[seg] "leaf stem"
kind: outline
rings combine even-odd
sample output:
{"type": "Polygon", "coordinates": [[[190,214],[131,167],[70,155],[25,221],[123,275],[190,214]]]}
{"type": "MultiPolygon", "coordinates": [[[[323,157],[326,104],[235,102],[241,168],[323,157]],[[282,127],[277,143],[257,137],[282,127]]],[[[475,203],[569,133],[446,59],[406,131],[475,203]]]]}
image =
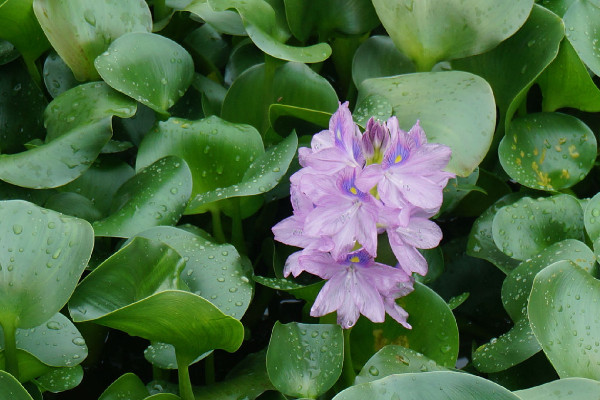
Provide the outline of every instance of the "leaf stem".
{"type": "Polygon", "coordinates": [[[344,356],[342,372],[340,379],[343,384],[345,388],[353,385],[355,380],[356,376],[354,369],[351,355],[350,336],[351,332],[351,328],[347,329],[343,329],[344,356]]]}
{"type": "Polygon", "coordinates": [[[221,218],[221,214],[219,209],[214,209],[216,210],[211,210],[212,218],[212,229],[213,237],[220,243],[224,243],[227,241],[223,230],[221,218]]]}
{"type": "Polygon", "coordinates": [[[176,355],[178,370],[179,394],[182,400],[195,400],[189,374],[189,362],[186,362],[180,354],[176,350],[176,355]]]}
{"type": "Polygon", "coordinates": [[[37,86],[41,88],[43,87],[42,80],[40,73],[36,64],[34,60],[27,57],[24,57],[24,61],[27,69],[31,77],[37,86]]]}
{"type": "Polygon", "coordinates": [[[4,347],[6,363],[6,371],[12,375],[19,381],[19,370],[17,354],[16,339],[16,331],[17,329],[15,323],[6,323],[5,321],[2,325],[4,336],[4,347]]]}
{"type": "Polygon", "coordinates": [[[214,356],[214,352],[213,352],[207,356],[204,360],[205,360],[205,383],[206,385],[210,385],[215,383],[215,373],[214,356]]]}

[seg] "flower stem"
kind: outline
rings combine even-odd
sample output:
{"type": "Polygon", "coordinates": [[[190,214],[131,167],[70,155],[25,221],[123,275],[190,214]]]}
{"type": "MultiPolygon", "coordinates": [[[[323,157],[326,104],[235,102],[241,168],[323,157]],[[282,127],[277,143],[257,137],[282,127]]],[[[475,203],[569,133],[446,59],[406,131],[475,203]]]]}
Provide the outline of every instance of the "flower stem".
{"type": "Polygon", "coordinates": [[[195,400],[189,374],[189,363],[184,360],[178,352],[176,352],[176,356],[178,369],[179,394],[182,400],[195,400]]]}
{"type": "Polygon", "coordinates": [[[216,209],[217,210],[211,210],[212,218],[212,231],[214,237],[219,243],[223,243],[227,242],[223,229],[222,225],[221,216],[220,210],[216,209]]]}
{"type": "Polygon", "coordinates": [[[19,378],[19,370],[17,354],[16,339],[16,327],[14,323],[6,323],[6,322],[2,325],[4,336],[4,347],[6,363],[6,371],[12,375],[18,380],[19,378]]]}
{"type": "Polygon", "coordinates": [[[343,363],[342,374],[340,378],[341,382],[345,388],[353,385],[355,380],[356,376],[354,369],[351,355],[350,336],[351,332],[351,328],[343,330],[344,348],[344,358],[343,363]]]}

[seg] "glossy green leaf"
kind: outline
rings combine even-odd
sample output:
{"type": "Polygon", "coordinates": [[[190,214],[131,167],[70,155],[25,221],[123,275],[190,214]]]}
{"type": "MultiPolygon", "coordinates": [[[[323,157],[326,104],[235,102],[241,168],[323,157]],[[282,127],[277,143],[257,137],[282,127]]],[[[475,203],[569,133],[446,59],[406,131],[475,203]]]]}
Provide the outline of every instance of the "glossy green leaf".
{"type": "Polygon", "coordinates": [[[232,50],[224,72],[224,83],[230,87],[234,80],[247,69],[253,66],[264,62],[264,54],[254,45],[250,39],[246,39],[237,44],[232,50]]]}
{"type": "Polygon", "coordinates": [[[372,94],[362,99],[357,105],[353,113],[353,119],[358,125],[364,128],[366,127],[369,119],[373,117],[378,120],[383,122],[392,116],[393,111],[391,102],[384,96],[377,94],[372,94]]]}
{"type": "MultiPolygon", "coordinates": [[[[19,368],[19,380],[22,382],[28,382],[45,374],[51,371],[53,368],[44,364],[31,354],[21,349],[16,349],[16,356],[19,368]]],[[[6,361],[5,352],[0,352],[0,369],[5,370],[6,368],[6,361]]]]}
{"type": "Polygon", "coordinates": [[[201,354],[217,348],[233,352],[239,347],[243,339],[243,328],[240,322],[224,314],[208,301],[192,293],[178,289],[187,289],[186,285],[180,281],[180,275],[185,263],[182,257],[164,243],[137,237],[99,266],[81,282],[69,303],[69,309],[74,322],[90,321],[124,331],[131,335],[138,336],[149,340],[172,344],[187,365],[201,354]],[[148,319],[152,319],[152,324],[147,323],[148,319]]]}
{"type": "Polygon", "coordinates": [[[534,281],[528,305],[528,314],[532,329],[542,348],[561,378],[576,377],[600,379],[600,356],[598,352],[600,337],[600,321],[598,317],[600,310],[597,299],[600,293],[600,282],[584,270],[567,261],[561,261],[550,266],[538,273],[534,281]]]}
{"type": "Polygon", "coordinates": [[[114,196],[110,216],[93,223],[95,236],[130,237],[141,231],[160,225],[174,225],[181,217],[187,205],[192,189],[192,176],[189,168],[183,159],[173,156],[166,156],[140,171],[121,186],[114,196]]]}
{"type": "Polygon", "coordinates": [[[46,208],[68,215],[83,219],[89,222],[92,222],[101,219],[103,216],[102,212],[97,209],[90,200],[80,194],[69,192],[60,192],[48,198],[44,206],[46,208]]]}
{"type": "Polygon", "coordinates": [[[399,1],[385,0],[375,0],[373,3],[380,19],[399,50],[410,57],[415,63],[420,71],[429,71],[436,62],[479,54],[491,49],[512,35],[523,25],[533,6],[533,0],[514,0],[510,1],[478,0],[465,1],[451,0],[428,0],[424,1],[404,0],[399,1]]]}
{"type": "Polygon", "coordinates": [[[471,72],[481,76],[491,85],[499,112],[498,141],[504,134],[504,129],[509,123],[518,107],[525,98],[528,91],[537,78],[554,59],[558,54],[560,42],[564,36],[564,27],[561,19],[551,12],[535,4],[525,24],[520,28],[518,32],[487,53],[452,62],[453,68],[471,72]]]}
{"type": "Polygon", "coordinates": [[[224,314],[229,315],[237,319],[241,319],[249,305],[253,292],[253,286],[250,282],[248,269],[243,259],[232,245],[226,244],[220,244],[179,228],[160,226],[139,233],[135,236],[162,241],[174,249],[182,256],[187,259],[185,268],[181,272],[180,278],[188,287],[190,291],[208,300],[220,309],[224,314]]]}
{"type": "Polygon", "coordinates": [[[32,398],[19,382],[19,381],[7,372],[0,370],[0,400],[33,400],[32,398]]]}
{"type": "Polygon", "coordinates": [[[598,42],[597,33],[600,28],[600,4],[594,1],[584,0],[579,0],[573,2],[564,16],[564,22],[566,29],[566,36],[581,59],[593,73],[600,76],[600,56],[599,52],[600,48],[598,42]]]}
{"type": "Polygon", "coordinates": [[[94,66],[94,60],[109,47],[114,40],[129,32],[150,32],[152,27],[152,18],[146,2],[141,0],[125,1],[112,0],[100,2],[90,2],[83,0],[61,0],[57,1],[43,0],[33,0],[35,14],[52,46],[71,69],[77,79],[81,81],[98,79],[99,75],[94,66]]]}
{"type": "Polygon", "coordinates": [[[98,400],[122,400],[126,395],[128,400],[143,400],[148,396],[148,392],[140,379],[134,373],[126,373],[113,382],[101,395],[98,400]]]}
{"type": "Polygon", "coordinates": [[[285,278],[275,278],[265,277],[254,275],[253,280],[264,286],[266,286],[272,289],[285,291],[299,299],[309,302],[314,302],[320,291],[325,283],[325,281],[318,282],[307,285],[302,285],[285,278]]]}
{"type": "Polygon", "coordinates": [[[0,66],[11,62],[19,57],[19,53],[14,46],[8,41],[0,39],[0,66]]]}
{"type": "Polygon", "coordinates": [[[583,240],[583,211],[577,200],[569,195],[558,195],[550,197],[534,199],[527,197],[521,199],[510,205],[501,208],[495,215],[492,226],[493,238],[496,245],[504,254],[519,260],[523,260],[534,256],[552,244],[567,239],[583,240]]]}
{"type": "Polygon", "coordinates": [[[519,396],[522,400],[586,400],[591,399],[600,392],[600,381],[581,378],[566,378],[549,382],[543,385],[534,387],[528,389],[516,391],[515,394],[519,396]]]}
{"type": "Polygon", "coordinates": [[[590,128],[577,118],[566,114],[554,113],[536,113],[514,119],[507,130],[506,136],[501,140],[498,152],[501,165],[510,177],[523,185],[539,190],[556,191],[570,187],[584,179],[593,166],[596,156],[596,139],[590,128]]]}
{"type": "MultiPolygon", "coordinates": [[[[281,133],[284,137],[294,130],[302,130],[301,122],[307,122],[308,127],[304,129],[308,134],[312,134],[320,128],[327,128],[331,117],[332,113],[328,112],[280,104],[271,104],[269,107],[269,118],[270,124],[276,132],[281,133]]],[[[267,139],[269,137],[265,135],[267,139]]]]}
{"type": "Polygon", "coordinates": [[[480,215],[474,223],[470,232],[466,250],[468,255],[486,260],[497,266],[500,270],[507,274],[519,264],[519,261],[512,258],[503,253],[496,245],[493,238],[492,231],[493,221],[496,214],[501,208],[518,200],[522,196],[518,194],[512,194],[503,197],[480,215]]]}
{"type": "Polygon", "coordinates": [[[84,374],[81,366],[78,365],[74,367],[64,368],[57,368],[42,376],[35,381],[44,389],[53,393],[59,393],[73,388],[77,386],[81,383],[84,374]]]}
{"type": "Polygon", "coordinates": [[[548,246],[530,259],[524,261],[507,276],[503,283],[502,290],[502,300],[505,308],[513,321],[517,321],[527,314],[527,302],[535,276],[542,270],[549,265],[562,260],[568,260],[591,273],[596,260],[594,254],[590,248],[582,242],[571,239],[567,239],[548,246]]]}
{"type": "Polygon", "coordinates": [[[80,177],[59,189],[72,192],[82,195],[89,199],[96,208],[101,211],[103,215],[108,215],[115,194],[121,185],[135,175],[135,170],[124,162],[115,158],[103,157],[99,157],[88,170],[83,173],[80,177]]]}
{"type": "Polygon", "coordinates": [[[368,79],[363,82],[359,91],[359,102],[367,96],[377,94],[386,97],[393,106],[394,113],[398,118],[402,129],[410,129],[418,119],[425,131],[429,142],[447,144],[452,150],[452,158],[447,169],[461,176],[469,175],[479,164],[488,151],[492,139],[495,122],[495,106],[491,89],[486,81],[475,75],[458,71],[447,71],[445,72],[411,74],[394,77],[368,79]]]}
{"type": "Polygon", "coordinates": [[[241,180],[233,185],[198,194],[190,200],[186,213],[191,214],[201,212],[205,209],[207,205],[220,200],[233,197],[256,195],[267,192],[276,186],[279,181],[286,172],[292,160],[296,153],[298,144],[296,134],[292,133],[288,137],[278,144],[268,149],[248,167],[241,180]]]}
{"type": "Polygon", "coordinates": [[[540,76],[537,81],[542,91],[543,95],[542,107],[544,111],[554,111],[560,108],[570,107],[579,109],[583,111],[594,112],[600,111],[600,91],[593,82],[585,66],[577,54],[568,40],[564,39],[561,43],[559,52],[556,58],[540,76]],[[563,78],[568,76],[568,80],[563,78]]]}
{"type": "Polygon", "coordinates": [[[418,372],[425,372],[447,370],[447,369],[436,364],[434,361],[415,351],[398,345],[387,345],[370,358],[357,376],[355,382],[356,385],[369,382],[383,378],[393,374],[400,374],[418,372]]]}
{"type": "MultiPolygon", "coordinates": [[[[169,344],[158,342],[152,342],[144,351],[144,358],[154,366],[163,369],[170,370],[178,368],[176,356],[176,351],[174,346],[169,344]]],[[[190,365],[202,360],[212,353],[212,349],[200,355],[195,359],[190,362],[190,365]]]]}
{"type": "Polygon", "coordinates": [[[13,62],[0,67],[0,103],[0,153],[14,153],[24,150],[24,144],[35,138],[42,138],[44,134],[42,115],[47,103],[41,91],[22,67],[19,62],[13,62]]]}
{"type": "Polygon", "coordinates": [[[360,45],[354,55],[352,66],[352,75],[354,84],[358,87],[365,79],[397,75],[415,72],[414,64],[402,53],[396,48],[390,37],[386,36],[372,36],[360,45]]]}
{"type": "Polygon", "coordinates": [[[473,190],[481,190],[476,185],[479,175],[479,170],[477,167],[471,174],[465,177],[458,177],[450,179],[443,190],[443,202],[439,212],[441,214],[447,212],[451,212],[466,195],[473,190]]]}
{"type": "MultiPolygon", "coordinates": [[[[28,64],[34,66],[33,62],[49,47],[48,41],[44,35],[39,23],[34,14],[32,6],[33,0],[7,0],[0,4],[0,38],[7,40],[15,46],[23,56],[28,64]]],[[[39,72],[35,71],[34,74],[38,74],[39,78],[39,72]]]]}
{"type": "Polygon", "coordinates": [[[269,377],[274,386],[281,392],[289,396],[315,398],[330,389],[341,374],[344,355],[344,346],[342,330],[338,325],[292,323],[283,325],[276,321],[271,337],[267,352],[266,364],[269,377]],[[305,356],[308,352],[310,357],[305,356]]]}
{"type": "Polygon", "coordinates": [[[405,400],[420,400],[424,399],[433,400],[519,400],[519,398],[506,389],[486,379],[465,373],[445,371],[436,371],[428,373],[410,373],[390,376],[379,380],[351,387],[341,392],[332,399],[337,400],[391,399],[398,398],[405,400]]]}
{"type": "Polygon", "coordinates": [[[44,209],[23,200],[0,201],[0,264],[3,270],[3,277],[0,283],[0,322],[4,327],[31,328],[46,322],[58,312],[66,303],[74,289],[90,257],[93,245],[93,232],[87,222],[44,209]],[[50,291],[47,286],[50,281],[55,283],[50,291]]]}
{"type": "Polygon", "coordinates": [[[162,114],[166,114],[168,109],[183,95],[192,82],[194,70],[194,65],[191,57],[187,51],[174,41],[159,35],[147,33],[130,33],[120,37],[111,44],[107,51],[101,54],[94,63],[100,75],[110,86],[162,114]]]}
{"type": "Polygon", "coordinates": [[[283,42],[287,36],[278,26],[275,10],[267,1],[261,0],[222,0],[218,1],[212,0],[208,1],[214,11],[224,11],[228,9],[236,9],[240,15],[245,28],[248,35],[259,49],[272,57],[284,60],[305,63],[314,63],[323,61],[329,57],[331,53],[331,47],[325,43],[320,43],[305,47],[299,47],[288,45],[283,42]]]}
{"type": "Polygon", "coordinates": [[[66,91],[78,85],[79,83],[68,66],[60,57],[57,53],[51,52],[46,58],[43,69],[43,77],[46,88],[52,97],[54,98],[66,91]]]}
{"type": "Polygon", "coordinates": [[[460,202],[453,211],[453,214],[462,217],[480,217],[488,208],[502,197],[512,193],[511,187],[507,183],[504,177],[498,175],[480,168],[479,175],[476,186],[482,190],[472,190],[460,202]]]}
{"type": "Polygon", "coordinates": [[[160,393],[158,394],[152,395],[145,398],[144,400],[180,400],[182,399],[178,396],[170,393],[160,393]]]}
{"type": "Polygon", "coordinates": [[[196,387],[195,392],[196,400],[212,400],[216,399],[225,400],[236,400],[243,398],[253,399],[265,391],[274,389],[267,373],[266,367],[265,350],[259,352],[250,354],[230,371],[225,380],[211,385],[196,387]]]}
{"type": "Polygon", "coordinates": [[[398,344],[423,354],[443,367],[454,367],[458,353],[458,330],[454,316],[446,302],[430,288],[415,281],[415,290],[411,294],[397,300],[397,303],[409,313],[408,323],[413,327],[409,330],[403,327],[390,317],[382,324],[373,323],[364,318],[359,319],[352,331],[352,357],[355,363],[362,365],[377,351],[389,344],[398,344]]]}
{"type": "Polygon", "coordinates": [[[336,92],[327,80],[313,71],[308,66],[298,63],[286,63],[276,69],[274,73],[271,92],[265,90],[265,68],[264,64],[257,65],[248,69],[236,80],[228,91],[223,103],[222,117],[228,121],[251,124],[262,132],[265,131],[264,109],[272,104],[283,104],[313,110],[333,113],[338,108],[338,100],[336,92]]]}
{"type": "Polygon", "coordinates": [[[317,0],[284,0],[286,16],[290,29],[296,38],[302,42],[306,42],[312,33],[316,33],[321,38],[329,38],[334,32],[349,35],[359,35],[370,31],[380,24],[372,4],[367,0],[338,0],[325,2],[317,0]]]}
{"type": "Polygon", "coordinates": [[[188,11],[197,16],[210,25],[216,30],[223,33],[231,35],[242,36],[246,35],[246,31],[242,22],[240,15],[236,12],[232,10],[216,11],[209,5],[208,0],[193,0],[181,10],[188,11]]]}
{"type": "Polygon", "coordinates": [[[535,1],[559,16],[563,17],[568,9],[573,3],[578,0],[537,0],[535,1]]]}
{"type": "Polygon", "coordinates": [[[591,198],[584,211],[584,219],[585,229],[587,234],[593,243],[600,237],[600,194],[596,194],[595,196],[591,198]]]}
{"type": "Polygon", "coordinates": [[[193,183],[192,198],[200,194],[239,183],[252,162],[264,153],[262,141],[258,132],[253,127],[236,124],[232,124],[215,117],[210,117],[199,121],[191,121],[172,118],[164,122],[160,122],[156,129],[147,134],[141,145],[136,162],[136,167],[138,171],[161,157],[171,154],[177,155],[187,162],[192,173],[193,183]]]}

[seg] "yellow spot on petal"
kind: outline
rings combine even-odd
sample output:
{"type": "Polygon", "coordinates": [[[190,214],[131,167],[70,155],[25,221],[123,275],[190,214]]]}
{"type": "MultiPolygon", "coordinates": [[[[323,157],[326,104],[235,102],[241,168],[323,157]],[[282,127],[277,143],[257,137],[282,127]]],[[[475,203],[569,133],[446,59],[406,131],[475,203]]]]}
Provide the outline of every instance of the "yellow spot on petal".
{"type": "Polygon", "coordinates": [[[358,263],[360,260],[358,256],[355,256],[351,258],[350,261],[350,262],[354,263],[358,263]]]}
{"type": "Polygon", "coordinates": [[[351,187],[350,190],[351,193],[355,195],[358,193],[357,189],[355,187],[351,187]]]}
{"type": "Polygon", "coordinates": [[[394,162],[396,163],[400,163],[398,162],[402,161],[402,155],[398,155],[395,159],[394,162]]]}

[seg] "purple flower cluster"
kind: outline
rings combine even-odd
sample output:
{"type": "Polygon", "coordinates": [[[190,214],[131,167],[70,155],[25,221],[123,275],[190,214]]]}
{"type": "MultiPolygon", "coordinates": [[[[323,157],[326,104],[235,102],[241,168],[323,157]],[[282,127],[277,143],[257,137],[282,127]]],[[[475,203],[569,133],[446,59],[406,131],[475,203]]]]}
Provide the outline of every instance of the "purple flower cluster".
{"type": "Polygon", "coordinates": [[[442,203],[442,191],[453,174],[443,171],[451,156],[451,149],[445,145],[428,143],[424,132],[418,122],[407,132],[400,129],[396,117],[391,117],[385,124],[370,118],[363,134],[354,122],[346,102],[330,118],[329,128],[314,135],[310,148],[299,148],[299,157],[302,168],[291,177],[291,198],[294,214],[273,227],[275,239],[286,244],[304,248],[288,257],[284,273],[296,276],[305,271],[327,280],[311,309],[311,316],[320,316],[336,311],[339,324],[345,329],[353,326],[361,313],[374,322],[384,322],[386,312],[405,327],[411,328],[407,321],[408,314],[396,303],[396,299],[413,291],[413,273],[427,274],[427,262],[418,250],[436,247],[442,238],[441,230],[430,218],[437,213],[442,203]],[[395,267],[375,262],[378,234],[387,232],[390,245],[398,261],[395,267]]]}

